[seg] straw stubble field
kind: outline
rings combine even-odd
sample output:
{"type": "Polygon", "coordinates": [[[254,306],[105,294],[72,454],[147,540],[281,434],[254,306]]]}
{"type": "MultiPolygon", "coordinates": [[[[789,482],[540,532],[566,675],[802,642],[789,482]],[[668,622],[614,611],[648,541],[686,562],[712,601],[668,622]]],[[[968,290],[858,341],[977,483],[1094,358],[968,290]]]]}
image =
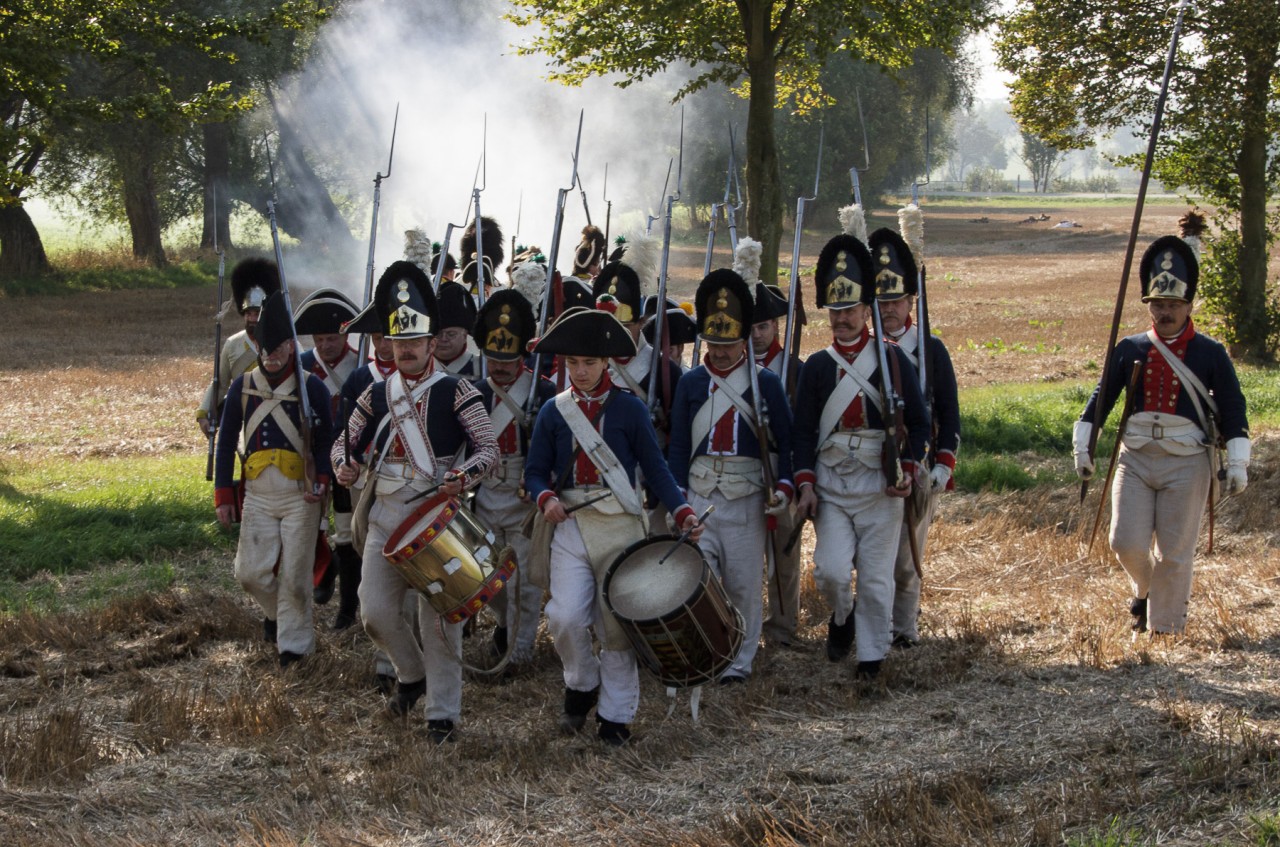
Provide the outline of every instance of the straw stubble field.
{"type": "MultiPolygon", "coordinates": [[[[803,641],[797,649],[763,648],[748,686],[705,689],[696,725],[683,694],[670,713],[663,689],[646,678],[634,744],[610,753],[589,737],[563,738],[554,731],[561,695],[558,660],[544,631],[533,667],[498,682],[477,677],[466,684],[460,739],[437,749],[418,715],[406,723],[385,719],[365,636],[327,630],[333,607],[319,611],[319,652],[298,668],[280,672],[249,602],[237,592],[200,583],[114,602],[101,611],[0,619],[0,842],[17,845],[302,844],[920,845],[1105,843],[1256,844],[1259,827],[1276,820],[1280,790],[1280,625],[1273,600],[1280,576],[1274,515],[1280,450],[1268,433],[1259,442],[1248,494],[1219,509],[1214,554],[1199,561],[1187,636],[1157,641],[1130,638],[1126,583],[1108,555],[1083,550],[1073,488],[947,496],[929,543],[921,646],[893,654],[877,684],[855,684],[850,663],[831,664],[823,651],[826,613],[810,582],[804,591],[803,641]]],[[[188,412],[207,374],[208,292],[177,291],[9,300],[9,325],[27,328],[0,341],[0,452],[65,458],[201,451],[188,412]]],[[[927,213],[934,325],[951,349],[962,387],[1095,377],[1131,211],[1119,206],[1070,212],[1083,226],[1069,231],[1016,222],[1039,209],[1004,209],[978,224],[975,209],[927,213]]],[[[1182,209],[1150,208],[1145,230],[1168,232],[1182,209]]],[[[465,645],[470,662],[485,662],[487,623],[465,645]]],[[[825,328],[814,320],[805,347],[819,348],[825,328]]],[[[1125,320],[1136,329],[1143,316],[1134,296],[1125,320]]]]}

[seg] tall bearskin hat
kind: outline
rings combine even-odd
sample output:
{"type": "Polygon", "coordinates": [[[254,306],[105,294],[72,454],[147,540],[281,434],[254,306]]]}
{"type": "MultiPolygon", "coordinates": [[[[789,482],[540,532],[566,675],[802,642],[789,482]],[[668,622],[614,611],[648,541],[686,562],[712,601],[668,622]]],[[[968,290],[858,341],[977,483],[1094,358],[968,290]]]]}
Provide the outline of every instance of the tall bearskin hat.
{"type": "Polygon", "coordinates": [[[916,295],[918,290],[917,266],[913,254],[904,238],[890,228],[880,228],[873,232],[868,240],[874,273],[875,297],[883,302],[916,295]]]}
{"type": "Polygon", "coordinates": [[[755,302],[753,310],[753,320],[758,323],[787,316],[789,303],[779,286],[767,285],[761,282],[757,282],[755,290],[755,302]]]}
{"type": "MultiPolygon", "coordinates": [[[[501,267],[505,256],[504,237],[501,229],[496,220],[484,215],[481,219],[482,231],[482,246],[484,251],[485,283],[487,287],[493,285],[494,269],[501,267]]],[[[472,221],[465,229],[460,242],[460,254],[463,265],[462,281],[469,286],[474,286],[477,280],[476,222],[472,221]]]]}
{"type": "Polygon", "coordinates": [[[249,309],[260,309],[269,295],[280,290],[279,272],[275,262],[261,257],[250,257],[240,261],[232,270],[231,283],[234,303],[238,312],[242,315],[249,309]]]}
{"type": "Polygon", "coordinates": [[[527,343],[537,334],[537,324],[532,306],[526,298],[516,290],[508,288],[494,291],[480,310],[472,331],[472,336],[483,355],[496,360],[509,361],[523,358],[527,343]]]}
{"type": "Polygon", "coordinates": [[[753,321],[754,298],[751,290],[737,272],[727,269],[717,269],[708,274],[700,283],[695,295],[695,303],[699,335],[706,343],[731,343],[749,338],[753,321]]]}
{"type": "Polygon", "coordinates": [[[277,291],[270,294],[262,304],[259,319],[253,330],[255,339],[259,346],[260,354],[264,355],[274,350],[282,343],[294,338],[293,324],[283,294],[277,291]]]}
{"type": "Polygon", "coordinates": [[[438,331],[438,309],[435,294],[425,272],[414,263],[401,260],[391,264],[380,277],[375,291],[374,302],[378,317],[378,329],[374,330],[388,337],[406,340],[432,336],[438,331]]]}
{"type": "Polygon", "coordinates": [[[1164,236],[1153,242],[1144,253],[1139,268],[1143,303],[1158,299],[1170,299],[1188,303],[1192,302],[1198,284],[1199,264],[1192,248],[1183,239],[1176,236],[1164,236]]]}
{"type": "Polygon", "coordinates": [[[606,244],[604,233],[597,227],[589,224],[582,229],[582,238],[575,251],[573,267],[573,272],[575,276],[589,273],[591,266],[603,262],[606,244]]]}
{"type": "Polygon", "coordinates": [[[603,358],[632,358],[638,350],[630,333],[612,313],[603,310],[578,307],[566,310],[548,329],[546,333],[535,345],[534,352],[538,354],[603,358]]]}
{"type": "Polygon", "coordinates": [[[342,293],[334,289],[323,288],[314,292],[301,303],[296,313],[294,320],[297,333],[301,335],[334,334],[342,331],[342,326],[353,320],[359,311],[353,302],[342,293]]]}
{"type": "Polygon", "coordinates": [[[821,308],[835,309],[850,308],[860,303],[869,305],[874,297],[873,271],[871,257],[865,245],[853,236],[842,234],[831,239],[823,248],[818,259],[815,272],[815,286],[817,306],[821,308]]]}
{"type": "MultiPolygon", "coordinates": [[[[664,331],[667,335],[669,344],[674,345],[691,344],[696,340],[698,333],[698,326],[685,309],[678,307],[666,309],[664,331]]],[[[655,337],[657,321],[651,316],[642,329],[643,335],[651,345],[655,344],[655,337]]]]}
{"type": "Polygon", "coordinates": [[[470,332],[475,326],[477,315],[476,302],[466,287],[456,282],[445,281],[440,283],[436,296],[438,320],[438,329],[442,330],[451,327],[461,327],[470,332]]]}

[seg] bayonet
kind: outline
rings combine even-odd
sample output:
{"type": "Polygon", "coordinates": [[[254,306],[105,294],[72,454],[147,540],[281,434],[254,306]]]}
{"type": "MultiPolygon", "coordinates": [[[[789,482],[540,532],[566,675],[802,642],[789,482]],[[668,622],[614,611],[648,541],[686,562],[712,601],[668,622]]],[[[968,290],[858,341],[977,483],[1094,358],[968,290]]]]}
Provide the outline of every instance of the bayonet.
{"type": "Polygon", "coordinates": [[[799,324],[803,316],[803,304],[799,279],[801,241],[805,211],[808,204],[816,200],[819,191],[822,157],[825,135],[825,125],[821,123],[813,192],[813,196],[797,198],[795,225],[788,297],[788,318],[783,347],[780,377],[788,393],[789,400],[794,403],[797,371],[801,337],[799,324]]]}
{"type": "MultiPolygon", "coordinates": [[[[606,204],[606,220],[604,232],[605,240],[605,250],[608,251],[610,229],[612,201],[608,198],[607,189],[608,167],[608,162],[606,162],[604,173],[604,184],[602,194],[602,198],[606,204]]],[[[607,260],[607,251],[605,257],[607,260]]]]}
{"type": "MultiPolygon", "coordinates": [[[[395,142],[398,126],[398,116],[399,104],[397,103],[393,120],[393,126],[386,174],[379,171],[375,172],[373,201],[364,297],[363,305],[367,305],[372,301],[374,284],[376,244],[380,205],[381,182],[391,176],[395,142]]],[[[369,341],[368,333],[363,333],[359,344],[357,362],[362,365],[367,360],[369,341]]]]}
{"type": "Polygon", "coordinates": [[[212,401],[210,409],[207,461],[206,468],[206,481],[213,481],[215,444],[220,421],[218,413],[219,399],[217,395],[221,380],[222,315],[224,294],[225,264],[225,250],[221,249],[218,239],[219,220],[217,210],[217,190],[216,185],[212,187],[214,216],[213,249],[218,258],[218,277],[215,307],[215,332],[213,356],[214,366],[212,401]]]}
{"type": "MultiPolygon", "coordinates": [[[[648,404],[655,423],[662,423],[665,427],[665,417],[671,401],[671,389],[669,369],[669,358],[666,328],[666,297],[672,226],[673,205],[681,198],[683,153],[684,113],[682,107],[679,142],[679,163],[677,169],[677,185],[674,193],[666,197],[662,256],[655,305],[654,344],[656,349],[651,361],[648,404]],[[662,397],[658,395],[659,381],[662,386],[662,397]]],[[[644,280],[640,280],[643,291],[644,280]]]]}

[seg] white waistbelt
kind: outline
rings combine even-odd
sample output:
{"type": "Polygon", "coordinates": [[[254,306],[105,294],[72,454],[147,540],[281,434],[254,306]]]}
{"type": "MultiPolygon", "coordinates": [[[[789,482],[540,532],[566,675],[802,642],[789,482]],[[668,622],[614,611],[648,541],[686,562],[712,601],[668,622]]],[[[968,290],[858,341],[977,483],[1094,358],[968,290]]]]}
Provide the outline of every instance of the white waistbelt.
{"type": "Polygon", "coordinates": [[[1137,421],[1131,420],[1127,422],[1125,434],[1154,440],[1171,439],[1184,439],[1191,437],[1199,441],[1203,441],[1205,437],[1199,426],[1193,423],[1178,423],[1164,424],[1153,422],[1137,421]]]}

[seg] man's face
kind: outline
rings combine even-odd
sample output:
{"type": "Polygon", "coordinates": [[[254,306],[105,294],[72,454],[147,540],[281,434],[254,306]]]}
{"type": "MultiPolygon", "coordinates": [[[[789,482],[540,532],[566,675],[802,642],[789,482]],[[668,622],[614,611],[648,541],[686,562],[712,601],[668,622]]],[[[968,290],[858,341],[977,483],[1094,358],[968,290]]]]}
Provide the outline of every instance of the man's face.
{"type": "Polygon", "coordinates": [[[391,339],[380,333],[370,333],[370,341],[376,358],[383,361],[391,360],[394,356],[393,347],[391,339]]]}
{"type": "Polygon", "coordinates": [[[852,307],[828,310],[829,319],[833,336],[836,340],[846,344],[855,341],[861,334],[865,326],[869,309],[866,305],[860,303],[852,307]]]}
{"type": "Polygon", "coordinates": [[[1152,299],[1147,304],[1154,328],[1157,334],[1166,337],[1173,337],[1182,331],[1190,317],[1193,305],[1179,300],[1167,299],[1152,299]]]}
{"type": "Polygon", "coordinates": [[[638,348],[641,342],[640,340],[643,328],[647,319],[641,320],[623,324],[625,328],[629,331],[638,348]]]}
{"type": "Polygon", "coordinates": [[[496,382],[503,385],[513,383],[519,376],[524,363],[520,359],[508,360],[500,360],[485,356],[486,368],[490,377],[496,382]]]}
{"type": "Polygon", "coordinates": [[[431,337],[409,339],[400,339],[392,338],[391,343],[398,370],[410,374],[416,374],[424,372],[435,347],[435,339],[431,337]]]}
{"type": "Polygon", "coordinates": [[[294,358],[294,343],[292,339],[286,339],[269,352],[262,355],[261,364],[266,373],[273,375],[283,371],[294,358]]]}
{"type": "Polygon", "coordinates": [[[260,309],[256,308],[249,308],[244,313],[245,328],[251,338],[253,335],[253,331],[258,322],[260,314],[260,309]]]}
{"type": "Polygon", "coordinates": [[[346,336],[338,333],[326,333],[322,334],[313,334],[312,338],[315,351],[325,362],[333,362],[341,357],[346,347],[346,336]]]}
{"type": "Polygon", "coordinates": [[[728,370],[742,358],[745,350],[745,340],[731,343],[707,343],[706,349],[707,361],[713,367],[722,371],[728,370]]]}
{"type": "Polygon", "coordinates": [[[573,387],[581,392],[587,392],[595,388],[600,381],[607,367],[607,359],[594,357],[566,356],[564,361],[573,387]]]}
{"type": "Polygon", "coordinates": [[[437,342],[435,355],[443,361],[453,361],[465,351],[467,339],[470,335],[466,330],[460,327],[449,327],[443,329],[436,337],[437,342]]]}
{"type": "Polygon", "coordinates": [[[778,335],[779,325],[777,319],[770,319],[753,325],[751,331],[751,342],[754,355],[764,355],[778,335]]]}
{"type": "Polygon", "coordinates": [[[885,332],[888,336],[893,336],[900,332],[905,326],[906,321],[912,310],[912,297],[907,296],[893,300],[880,300],[881,321],[885,332]]]}

